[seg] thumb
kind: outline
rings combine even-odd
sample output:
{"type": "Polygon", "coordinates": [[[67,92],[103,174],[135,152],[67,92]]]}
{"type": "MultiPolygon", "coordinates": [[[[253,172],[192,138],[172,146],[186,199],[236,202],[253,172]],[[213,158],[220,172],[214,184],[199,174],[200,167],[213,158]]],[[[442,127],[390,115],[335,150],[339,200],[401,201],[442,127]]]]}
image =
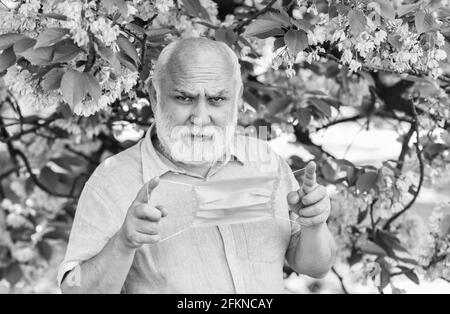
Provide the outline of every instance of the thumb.
{"type": "Polygon", "coordinates": [[[303,180],[302,189],[305,194],[307,194],[313,190],[317,184],[316,177],[316,164],[314,161],[310,161],[307,165],[305,169],[305,174],[304,172],[303,180]]]}
{"type": "Polygon", "coordinates": [[[147,203],[153,190],[158,186],[159,182],[159,177],[154,177],[142,186],[137,195],[135,199],[135,202],[142,203],[147,203]]]}

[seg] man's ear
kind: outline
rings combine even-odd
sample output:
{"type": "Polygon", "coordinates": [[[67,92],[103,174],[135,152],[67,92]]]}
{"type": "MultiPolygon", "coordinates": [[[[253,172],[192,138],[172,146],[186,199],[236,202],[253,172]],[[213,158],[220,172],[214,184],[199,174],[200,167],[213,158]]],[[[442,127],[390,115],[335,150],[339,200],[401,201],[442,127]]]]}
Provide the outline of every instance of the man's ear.
{"type": "Polygon", "coordinates": [[[244,103],[243,98],[242,98],[243,96],[243,92],[244,88],[243,84],[242,84],[239,91],[238,96],[238,111],[243,111],[244,103]]]}
{"type": "Polygon", "coordinates": [[[149,98],[152,110],[153,110],[157,103],[157,97],[156,90],[152,82],[150,82],[149,85],[148,89],[149,91],[149,98]]]}

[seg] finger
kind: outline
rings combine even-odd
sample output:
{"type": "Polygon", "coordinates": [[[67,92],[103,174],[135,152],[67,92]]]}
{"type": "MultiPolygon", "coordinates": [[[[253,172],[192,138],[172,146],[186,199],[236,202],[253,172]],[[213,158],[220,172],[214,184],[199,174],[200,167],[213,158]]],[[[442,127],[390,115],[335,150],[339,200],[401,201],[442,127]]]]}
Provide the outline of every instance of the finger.
{"type": "Polygon", "coordinates": [[[326,198],[323,199],[317,203],[306,207],[301,208],[299,211],[299,216],[302,217],[313,217],[321,214],[325,212],[329,212],[330,210],[330,204],[328,199],[326,198]]]}
{"type": "Polygon", "coordinates": [[[137,233],[133,235],[133,242],[139,245],[157,243],[155,242],[159,242],[161,238],[161,236],[160,234],[156,234],[152,235],[138,232],[137,233]]]}
{"type": "Polygon", "coordinates": [[[312,226],[320,224],[326,222],[329,216],[329,212],[325,212],[317,216],[311,217],[301,217],[297,219],[297,221],[300,225],[305,226],[312,226]]]}
{"type": "Polygon", "coordinates": [[[299,203],[301,199],[305,196],[305,193],[300,189],[296,191],[292,191],[287,194],[287,200],[289,205],[295,205],[299,203]]]}
{"type": "Polygon", "coordinates": [[[141,219],[136,222],[136,225],[135,230],[142,234],[153,235],[159,234],[159,225],[157,222],[153,222],[141,219]]]}
{"type": "Polygon", "coordinates": [[[300,201],[305,194],[304,193],[301,189],[298,190],[289,192],[287,196],[287,200],[290,207],[290,209],[294,211],[294,213],[298,214],[299,210],[303,207],[302,203],[300,201]]]}
{"type": "Polygon", "coordinates": [[[167,208],[162,205],[158,205],[154,207],[161,211],[162,217],[166,217],[168,215],[168,211],[167,208]]]}
{"type": "Polygon", "coordinates": [[[136,205],[135,205],[134,209],[135,217],[146,220],[151,221],[157,222],[161,219],[162,215],[161,211],[151,206],[151,205],[141,203],[136,205]]]}
{"type": "Polygon", "coordinates": [[[297,205],[299,203],[300,199],[300,197],[297,191],[292,191],[287,194],[287,200],[289,205],[297,205]]]}
{"type": "Polygon", "coordinates": [[[154,177],[142,186],[137,195],[135,199],[135,202],[142,203],[147,203],[151,194],[152,191],[158,186],[159,182],[159,177],[154,177]]]}
{"type": "Polygon", "coordinates": [[[313,189],[317,183],[316,180],[316,162],[312,161],[307,164],[303,178],[302,190],[307,194],[308,193],[313,190],[313,189]]]}
{"type": "Polygon", "coordinates": [[[303,197],[302,200],[303,205],[308,206],[316,203],[327,196],[327,191],[325,187],[321,185],[317,185],[314,189],[303,197]]]}

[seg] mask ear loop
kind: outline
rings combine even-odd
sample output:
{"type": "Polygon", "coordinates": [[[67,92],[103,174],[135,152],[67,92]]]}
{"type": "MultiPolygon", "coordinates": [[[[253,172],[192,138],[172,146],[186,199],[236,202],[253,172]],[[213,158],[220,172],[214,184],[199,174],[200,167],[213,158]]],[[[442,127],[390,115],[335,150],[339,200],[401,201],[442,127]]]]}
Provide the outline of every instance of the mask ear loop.
{"type": "MultiPolygon", "coordinates": [[[[276,218],[294,223],[301,227],[303,226],[295,220],[289,219],[291,218],[287,218],[277,215],[275,215],[276,218]]],[[[299,175],[303,175],[305,173],[306,167],[303,168],[299,169],[298,169],[292,172],[292,175],[295,177],[299,175]]],[[[289,173],[284,175],[283,176],[289,175],[289,173]]]]}

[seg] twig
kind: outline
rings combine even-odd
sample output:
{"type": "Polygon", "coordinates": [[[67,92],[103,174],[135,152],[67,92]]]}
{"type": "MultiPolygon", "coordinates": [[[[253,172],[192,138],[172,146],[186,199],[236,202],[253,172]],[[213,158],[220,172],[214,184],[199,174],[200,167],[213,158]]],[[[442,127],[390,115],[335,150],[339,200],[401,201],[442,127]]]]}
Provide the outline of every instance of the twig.
{"type": "Polygon", "coordinates": [[[396,168],[399,170],[402,170],[404,162],[405,157],[409,150],[409,143],[411,138],[415,131],[415,128],[414,123],[412,123],[408,132],[403,140],[401,151],[399,156],[396,168]]]}
{"type": "Polygon", "coordinates": [[[373,211],[375,203],[378,201],[378,198],[374,198],[374,199],[369,206],[369,213],[371,222],[372,230],[372,235],[376,234],[375,233],[375,227],[379,221],[378,219],[375,223],[374,218],[373,211]]]}
{"type": "Polygon", "coordinates": [[[331,269],[334,274],[335,274],[339,281],[341,286],[341,288],[345,294],[349,294],[349,292],[345,286],[343,281],[343,277],[337,272],[334,266],[331,269]]]}
{"type": "Polygon", "coordinates": [[[6,171],[5,172],[0,174],[0,181],[7,177],[11,174],[19,170],[21,168],[17,166],[18,167],[15,167],[6,171]]]}
{"type": "Polygon", "coordinates": [[[43,184],[42,184],[34,173],[32,169],[28,160],[23,152],[19,150],[15,150],[15,155],[19,156],[22,160],[30,176],[30,178],[36,185],[39,188],[45,192],[51,195],[56,197],[69,198],[74,198],[73,195],[69,194],[60,193],[52,191],[43,184]]]}
{"type": "Polygon", "coordinates": [[[87,155],[81,152],[76,150],[73,148],[68,144],[67,144],[63,147],[66,149],[70,152],[81,157],[90,163],[96,165],[98,164],[98,162],[87,155]]]}
{"type": "Polygon", "coordinates": [[[419,162],[419,168],[420,174],[418,186],[411,201],[399,212],[393,216],[387,221],[383,227],[384,230],[388,230],[390,226],[394,221],[408,210],[413,205],[417,198],[422,186],[424,178],[424,162],[422,156],[422,152],[420,149],[420,138],[417,113],[416,111],[415,104],[413,101],[412,105],[412,109],[415,122],[414,125],[416,136],[416,143],[415,141],[416,152],[419,162]]]}
{"type": "Polygon", "coordinates": [[[48,126],[52,122],[60,117],[60,114],[56,113],[49,117],[42,123],[36,122],[36,126],[18,133],[12,135],[0,140],[1,141],[7,143],[19,139],[24,135],[29,133],[33,133],[41,128],[48,126]]]}
{"type": "Polygon", "coordinates": [[[317,131],[320,130],[325,129],[331,126],[338,124],[347,122],[356,121],[365,117],[365,115],[359,115],[361,114],[354,116],[337,120],[335,120],[331,122],[316,129],[317,131]]]}
{"type": "MultiPolygon", "coordinates": [[[[331,122],[316,129],[316,130],[320,130],[325,129],[331,126],[342,123],[356,121],[363,118],[367,117],[367,115],[359,114],[354,116],[341,119],[332,121],[331,122]]],[[[396,116],[395,114],[384,111],[376,111],[372,113],[375,116],[384,118],[388,118],[399,121],[404,122],[412,123],[413,121],[410,119],[396,116]]]]}

